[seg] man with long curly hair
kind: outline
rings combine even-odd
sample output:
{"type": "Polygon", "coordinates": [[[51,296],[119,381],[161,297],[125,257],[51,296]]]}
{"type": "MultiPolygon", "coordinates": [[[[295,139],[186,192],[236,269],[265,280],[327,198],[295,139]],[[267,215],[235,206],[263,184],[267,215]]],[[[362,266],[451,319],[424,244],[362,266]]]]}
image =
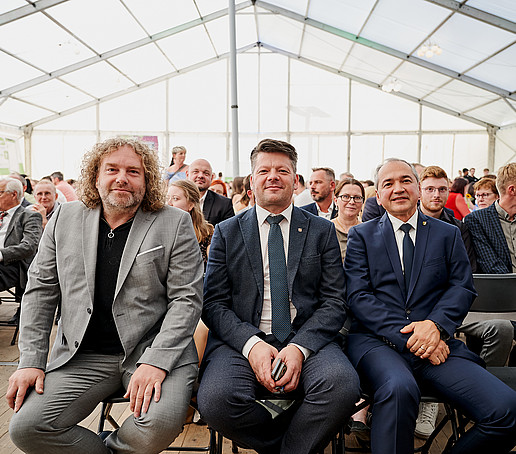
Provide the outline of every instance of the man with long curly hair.
{"type": "Polygon", "coordinates": [[[79,201],[63,204],[48,223],[36,257],[31,265],[21,318],[19,369],[11,377],[7,397],[9,405],[15,410],[10,429],[11,438],[20,449],[28,453],[71,453],[98,454],[143,452],[157,453],[165,449],[182,430],[193,383],[197,374],[197,355],[192,337],[200,315],[203,266],[192,223],[187,213],[165,205],[165,195],[158,158],[144,143],[130,139],[115,138],[98,144],[84,158],[80,182],[79,201]],[[119,430],[101,437],[78,424],[103,400],[121,387],[125,388],[133,415],[124,422],[119,430]],[[54,347],[47,363],[50,330],[57,303],[61,301],[61,318],[54,347]]]}

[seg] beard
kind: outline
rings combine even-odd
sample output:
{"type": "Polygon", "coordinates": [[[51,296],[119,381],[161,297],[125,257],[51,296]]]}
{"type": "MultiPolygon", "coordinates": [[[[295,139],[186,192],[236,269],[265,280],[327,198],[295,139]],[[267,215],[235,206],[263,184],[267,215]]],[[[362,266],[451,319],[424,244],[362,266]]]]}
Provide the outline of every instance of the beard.
{"type": "Polygon", "coordinates": [[[111,191],[104,188],[99,188],[99,193],[104,209],[117,212],[139,207],[145,195],[145,189],[143,188],[139,190],[131,192],[127,192],[122,194],[111,191]]]}

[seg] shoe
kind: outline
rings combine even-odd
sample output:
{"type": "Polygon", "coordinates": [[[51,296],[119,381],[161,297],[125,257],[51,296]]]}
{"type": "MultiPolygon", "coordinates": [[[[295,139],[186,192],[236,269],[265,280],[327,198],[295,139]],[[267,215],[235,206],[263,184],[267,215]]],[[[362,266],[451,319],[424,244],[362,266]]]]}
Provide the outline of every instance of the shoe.
{"type": "Polygon", "coordinates": [[[432,433],[435,429],[435,427],[438,411],[438,403],[420,403],[418,417],[416,421],[415,435],[420,438],[427,439],[432,433]]]}
{"type": "Polygon", "coordinates": [[[110,434],[111,436],[112,431],[103,431],[98,434],[98,435],[101,439],[103,442],[110,434]]]}
{"type": "Polygon", "coordinates": [[[350,425],[350,432],[355,435],[356,438],[366,441],[370,441],[370,427],[362,422],[360,421],[355,421],[353,420],[350,425]]]}

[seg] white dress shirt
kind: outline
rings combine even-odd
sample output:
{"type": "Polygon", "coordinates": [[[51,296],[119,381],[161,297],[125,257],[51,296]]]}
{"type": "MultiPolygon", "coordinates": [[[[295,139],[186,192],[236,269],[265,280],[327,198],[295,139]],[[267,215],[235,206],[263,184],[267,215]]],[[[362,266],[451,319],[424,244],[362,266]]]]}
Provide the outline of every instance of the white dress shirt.
{"type": "Polygon", "coordinates": [[[328,220],[331,220],[331,216],[334,208],[334,202],[332,201],[329,207],[327,212],[323,212],[320,208],[318,204],[316,203],[317,210],[318,212],[318,216],[322,217],[328,220]]]}
{"type": "Polygon", "coordinates": [[[415,247],[417,227],[418,215],[418,211],[417,208],[412,217],[406,222],[404,222],[388,213],[387,214],[390,220],[393,227],[394,232],[403,272],[404,272],[403,259],[403,241],[405,234],[400,227],[406,223],[411,224],[412,228],[409,232],[410,237],[412,240],[415,247]]]}
{"type": "MultiPolygon", "coordinates": [[[[259,230],[263,269],[264,281],[264,288],[263,303],[259,328],[262,331],[266,334],[272,334],[272,314],[270,284],[269,262],[268,251],[268,238],[270,226],[266,219],[271,213],[256,204],[256,212],[259,230]]],[[[285,217],[279,224],[283,238],[286,263],[288,263],[288,250],[290,227],[293,207],[292,204],[280,214],[285,217]]],[[[258,336],[252,336],[245,344],[242,350],[242,354],[247,358],[252,347],[261,340],[258,336]]],[[[291,321],[293,321],[297,313],[296,309],[290,299],[290,309],[291,321]]],[[[301,351],[306,359],[311,354],[309,350],[294,343],[301,351]]]]}
{"type": "MultiPolygon", "coordinates": [[[[0,229],[0,249],[4,248],[4,244],[7,231],[12,220],[15,212],[20,206],[20,204],[19,204],[14,207],[13,207],[6,211],[6,215],[4,216],[2,225],[0,229]]],[[[3,256],[0,250],[0,262],[3,262],[3,256]]]]}

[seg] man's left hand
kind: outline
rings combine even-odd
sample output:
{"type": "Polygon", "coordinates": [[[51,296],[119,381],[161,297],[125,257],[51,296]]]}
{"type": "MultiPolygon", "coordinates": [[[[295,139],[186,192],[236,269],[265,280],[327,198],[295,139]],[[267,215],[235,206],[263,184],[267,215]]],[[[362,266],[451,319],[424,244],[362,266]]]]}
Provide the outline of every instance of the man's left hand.
{"type": "Polygon", "coordinates": [[[401,329],[400,332],[404,334],[413,333],[407,341],[406,346],[409,350],[417,356],[423,359],[429,358],[431,356],[441,340],[439,331],[433,321],[429,320],[425,320],[423,321],[413,322],[401,329]]]}
{"type": "Polygon", "coordinates": [[[304,356],[300,349],[294,345],[289,345],[280,351],[275,360],[282,360],[287,367],[286,373],[281,379],[276,382],[276,386],[283,387],[285,392],[289,392],[295,390],[298,385],[304,359],[304,356]]]}
{"type": "Polygon", "coordinates": [[[141,364],[133,374],[128,386],[127,391],[123,397],[130,397],[130,410],[134,413],[134,417],[137,418],[142,414],[146,413],[149,407],[153,392],[154,392],[154,401],[158,402],[161,395],[161,385],[167,374],[167,372],[159,368],[146,364],[141,364]]]}

